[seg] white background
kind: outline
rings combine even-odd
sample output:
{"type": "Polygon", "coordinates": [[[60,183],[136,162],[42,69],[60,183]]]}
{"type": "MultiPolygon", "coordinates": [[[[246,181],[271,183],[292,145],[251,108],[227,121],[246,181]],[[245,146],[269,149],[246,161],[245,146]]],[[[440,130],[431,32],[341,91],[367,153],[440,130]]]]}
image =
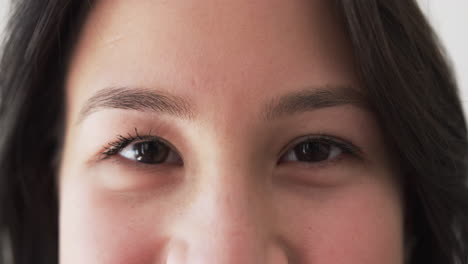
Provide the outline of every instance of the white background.
{"type": "MultiPolygon", "coordinates": [[[[468,118],[468,0],[417,0],[425,13],[426,13],[446,48],[453,64],[460,88],[460,92],[468,118]]],[[[8,4],[10,0],[0,0],[0,30],[4,27],[8,11],[8,4]]]]}
{"type": "Polygon", "coordinates": [[[419,0],[420,5],[427,15],[436,31],[439,35],[448,52],[453,64],[456,76],[458,81],[467,119],[468,119],[468,0],[419,0]]]}

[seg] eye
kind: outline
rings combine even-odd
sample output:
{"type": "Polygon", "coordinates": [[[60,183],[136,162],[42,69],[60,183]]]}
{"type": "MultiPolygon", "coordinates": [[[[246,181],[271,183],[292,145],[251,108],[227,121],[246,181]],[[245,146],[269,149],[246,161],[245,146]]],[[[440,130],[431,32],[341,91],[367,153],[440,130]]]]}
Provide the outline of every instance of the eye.
{"type": "Polygon", "coordinates": [[[279,163],[288,162],[298,162],[317,163],[336,160],[340,158],[343,154],[353,154],[357,153],[357,148],[348,143],[330,138],[330,137],[321,136],[316,138],[308,138],[296,144],[281,157],[279,163]]]}
{"type": "Polygon", "coordinates": [[[164,163],[169,164],[175,164],[179,165],[183,164],[182,158],[180,156],[169,143],[159,137],[151,135],[139,135],[137,130],[135,128],[135,136],[129,134],[128,137],[118,135],[117,139],[103,147],[105,150],[102,154],[102,159],[110,158],[115,155],[119,155],[123,158],[140,163],[151,164],[160,164],[164,163]]]}
{"type": "Polygon", "coordinates": [[[149,164],[172,163],[180,163],[181,159],[178,154],[174,152],[171,148],[161,141],[155,140],[150,141],[140,141],[134,142],[129,144],[120,151],[118,154],[127,159],[149,164]]]}

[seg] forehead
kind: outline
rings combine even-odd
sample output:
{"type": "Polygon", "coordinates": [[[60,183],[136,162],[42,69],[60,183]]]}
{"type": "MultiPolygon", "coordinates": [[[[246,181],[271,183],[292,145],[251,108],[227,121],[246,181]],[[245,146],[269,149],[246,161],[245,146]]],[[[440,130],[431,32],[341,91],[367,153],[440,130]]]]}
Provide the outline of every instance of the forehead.
{"type": "Polygon", "coordinates": [[[71,62],[67,83],[70,107],[76,108],[94,93],[109,86],[121,86],[155,88],[191,98],[202,105],[208,100],[226,105],[238,105],[239,101],[244,101],[247,105],[265,98],[303,87],[340,84],[348,86],[357,86],[350,46],[339,17],[331,1],[319,0],[257,0],[161,1],[139,0],[134,1],[114,0],[103,0],[96,3],[85,24],[71,62]]]}

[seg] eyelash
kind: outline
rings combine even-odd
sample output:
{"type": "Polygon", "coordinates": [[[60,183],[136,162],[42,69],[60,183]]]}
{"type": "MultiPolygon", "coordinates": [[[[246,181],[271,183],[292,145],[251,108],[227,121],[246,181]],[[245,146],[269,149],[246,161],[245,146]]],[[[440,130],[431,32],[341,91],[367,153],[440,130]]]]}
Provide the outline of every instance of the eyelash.
{"type": "MultiPolygon", "coordinates": [[[[298,137],[292,141],[292,143],[287,144],[285,148],[281,151],[279,157],[281,158],[287,153],[292,150],[297,146],[308,141],[316,142],[324,144],[328,144],[333,147],[338,147],[342,152],[342,154],[347,154],[362,160],[363,158],[363,153],[361,149],[352,143],[346,140],[334,136],[330,136],[326,134],[322,133],[318,133],[314,135],[307,135],[298,137]]],[[[341,157],[336,159],[320,162],[318,163],[334,162],[340,159],[341,157]]]]}
{"type": "Polygon", "coordinates": [[[118,135],[116,140],[113,141],[104,146],[105,151],[102,152],[103,158],[101,159],[106,159],[119,153],[119,152],[130,144],[137,140],[142,141],[158,141],[169,146],[172,150],[173,149],[171,145],[169,144],[164,140],[158,137],[151,134],[151,130],[145,135],[140,135],[138,132],[137,128],[135,128],[135,134],[133,135],[129,133],[127,136],[118,135]]]}
{"type": "MultiPolygon", "coordinates": [[[[300,144],[310,140],[311,141],[328,144],[332,146],[337,147],[344,153],[342,154],[348,154],[361,159],[362,157],[362,151],[357,147],[353,144],[339,138],[330,136],[325,134],[320,133],[315,135],[303,136],[297,138],[287,145],[281,152],[280,158],[284,156],[287,152],[291,150],[300,144]]],[[[140,135],[135,127],[135,134],[133,135],[129,133],[127,136],[118,135],[116,140],[113,141],[104,146],[105,151],[102,152],[102,159],[106,159],[111,157],[117,154],[121,151],[126,147],[135,141],[157,141],[162,143],[166,145],[173,151],[175,151],[172,145],[167,142],[159,137],[155,136],[151,134],[151,130],[145,135],[140,135]]]]}

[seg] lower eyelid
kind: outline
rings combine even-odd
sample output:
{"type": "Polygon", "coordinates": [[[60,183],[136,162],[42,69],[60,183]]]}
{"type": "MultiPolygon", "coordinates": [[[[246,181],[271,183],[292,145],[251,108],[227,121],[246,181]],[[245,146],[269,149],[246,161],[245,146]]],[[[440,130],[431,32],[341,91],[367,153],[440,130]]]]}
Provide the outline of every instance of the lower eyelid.
{"type": "Polygon", "coordinates": [[[298,161],[278,161],[277,164],[279,165],[307,167],[309,168],[314,167],[325,167],[341,161],[342,159],[351,158],[350,155],[352,155],[347,153],[343,152],[341,154],[334,158],[326,160],[316,162],[298,161]]]}
{"type": "Polygon", "coordinates": [[[156,172],[159,171],[165,171],[179,167],[182,167],[183,164],[163,163],[157,164],[153,164],[140,162],[133,160],[131,160],[119,155],[115,155],[110,157],[106,160],[104,161],[109,162],[114,166],[121,166],[126,169],[131,168],[139,170],[156,172]]]}
{"type": "Polygon", "coordinates": [[[321,162],[300,162],[294,161],[281,163],[277,166],[287,170],[292,170],[291,173],[295,172],[294,173],[302,171],[307,174],[310,173],[316,173],[322,171],[334,170],[340,167],[345,166],[347,168],[359,160],[355,159],[351,154],[343,153],[336,158],[330,160],[326,160],[321,162]]]}

